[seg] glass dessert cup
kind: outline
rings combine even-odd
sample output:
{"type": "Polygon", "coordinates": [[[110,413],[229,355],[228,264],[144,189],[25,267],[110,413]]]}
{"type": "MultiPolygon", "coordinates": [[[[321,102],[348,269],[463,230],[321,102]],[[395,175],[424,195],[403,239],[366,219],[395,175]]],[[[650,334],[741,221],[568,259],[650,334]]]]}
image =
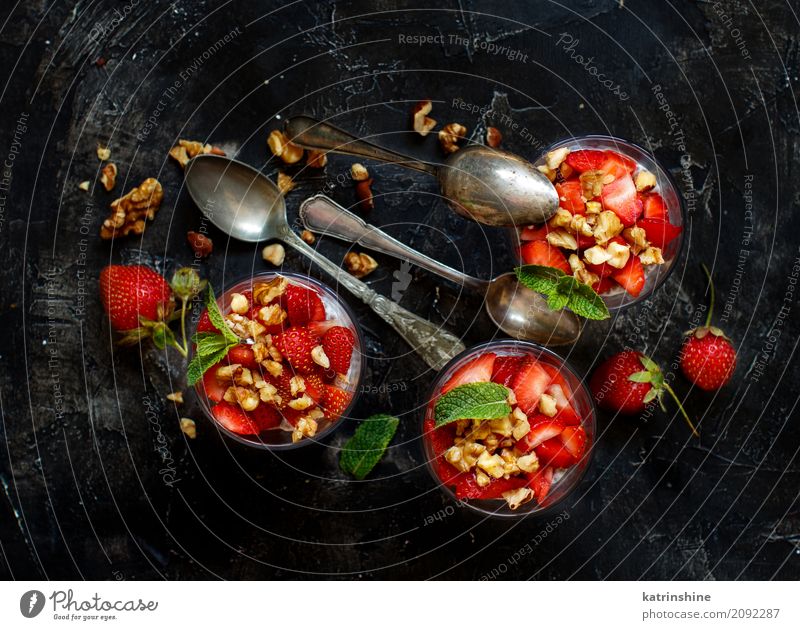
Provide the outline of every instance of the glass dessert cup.
{"type": "MultiPolygon", "coordinates": [[[[511,518],[548,513],[564,502],[577,488],[591,461],[596,431],[596,412],[591,394],[578,376],[561,357],[547,349],[529,342],[510,340],[496,340],[472,347],[456,357],[442,369],[433,385],[422,418],[422,441],[428,470],[441,489],[454,500],[483,515],[511,518]],[[560,407],[557,415],[540,418],[538,409],[529,413],[527,418],[532,422],[530,434],[515,444],[512,451],[529,455],[538,451],[539,468],[531,473],[493,479],[491,483],[519,485],[535,489],[550,468],[552,483],[544,491],[543,499],[533,498],[513,509],[504,498],[464,497],[470,494],[481,494],[475,484],[477,465],[468,472],[459,471],[448,462],[447,449],[455,443],[457,422],[434,429],[434,408],[444,386],[460,383],[465,373],[475,374],[474,366],[480,365],[491,373],[494,382],[510,376],[510,389],[519,389],[514,379],[525,381],[526,369],[519,369],[519,364],[501,364],[502,359],[519,356],[524,365],[536,364],[545,370],[550,384],[558,383],[571,391],[565,392],[569,407],[574,411],[573,420],[568,420],[560,407]],[[567,457],[572,460],[567,467],[557,467],[540,445],[530,451],[523,442],[535,434],[541,437],[542,426],[553,420],[566,427],[568,421],[572,432],[581,427],[586,438],[576,458],[562,449],[557,453],[559,458],[567,457]],[[485,363],[490,354],[496,357],[491,363],[491,367],[485,363]]],[[[552,447],[552,442],[545,440],[545,446],[552,447]]],[[[555,435],[550,439],[558,440],[561,436],[555,435]]],[[[494,453],[501,453],[499,446],[494,453]]]]}
{"type": "MultiPolygon", "coordinates": [[[[655,176],[655,186],[637,194],[638,199],[648,198],[654,201],[658,196],[663,202],[663,217],[672,227],[667,227],[658,235],[668,242],[660,249],[664,262],[660,264],[649,264],[644,267],[644,282],[637,295],[633,295],[611,279],[595,286],[610,311],[630,306],[646,299],[665,282],[679,257],[683,243],[683,227],[685,223],[685,207],[683,198],[674,179],[649,152],[631,142],[610,136],[590,135],[558,141],[544,151],[534,165],[547,169],[546,157],[563,148],[569,149],[570,153],[581,151],[611,151],[635,163],[634,177],[645,170],[655,176]],[[681,231],[675,236],[663,238],[677,229],[681,231]]],[[[531,242],[526,240],[535,234],[535,229],[512,229],[513,244],[519,264],[526,264],[522,249],[531,242]]],[[[639,215],[637,222],[633,227],[640,225],[642,220],[647,218],[649,223],[648,229],[652,228],[653,215],[648,215],[650,205],[646,204],[647,211],[639,215]]],[[[574,179],[578,173],[574,172],[566,179],[574,179]]],[[[561,207],[569,206],[569,200],[565,203],[562,198],[561,207]]],[[[562,250],[567,256],[575,251],[562,250]]],[[[568,265],[564,270],[572,273],[568,265]]],[[[593,200],[600,202],[599,196],[593,200]]],[[[579,257],[584,253],[582,248],[579,257]]]]}
{"type": "MultiPolygon", "coordinates": [[[[317,404],[301,411],[294,410],[285,405],[279,412],[273,403],[259,402],[275,420],[267,429],[263,423],[257,423],[259,431],[246,434],[237,432],[222,423],[215,414],[215,408],[221,404],[233,405],[240,414],[244,409],[234,401],[220,400],[221,394],[234,384],[217,380],[215,387],[212,373],[219,365],[230,365],[237,360],[230,355],[216,366],[211,367],[195,385],[195,391],[203,412],[223,434],[238,442],[252,447],[270,450],[290,450],[318,442],[330,434],[351,411],[356,402],[364,371],[363,340],[352,310],[331,289],[315,279],[299,274],[275,271],[259,273],[236,282],[217,298],[217,304],[223,316],[231,315],[234,296],[246,295],[255,309],[259,307],[253,298],[253,288],[283,277],[292,286],[307,290],[317,296],[324,308],[325,318],[301,324],[304,328],[310,326],[322,336],[333,326],[342,326],[352,333],[352,352],[347,373],[337,375],[330,369],[314,366],[314,373],[320,377],[321,386],[317,388],[327,393],[329,385],[343,391],[337,404],[326,408],[327,399],[314,394],[317,404]],[[315,409],[319,409],[325,416],[315,418],[316,428],[313,432],[293,441],[293,436],[299,419],[315,409]],[[336,417],[332,419],[326,410],[336,407],[336,417]]],[[[251,365],[252,379],[256,383],[261,380],[279,387],[280,377],[270,373],[261,365],[251,365]]],[[[302,376],[306,373],[294,369],[283,356],[281,375],[285,375],[287,381],[294,376],[302,376]]],[[[283,391],[293,398],[300,398],[313,390],[309,385],[304,391],[288,391],[289,385],[285,383],[283,391]]],[[[240,344],[253,348],[254,338],[242,338],[240,344]]],[[[284,307],[285,296],[272,301],[284,307]]],[[[294,323],[287,317],[284,325],[294,323]]],[[[202,326],[204,314],[196,326],[202,326]]],[[[250,390],[260,393],[253,385],[250,390]]],[[[257,412],[245,413],[248,417],[257,412]]],[[[255,314],[248,311],[245,316],[255,314]]]]}

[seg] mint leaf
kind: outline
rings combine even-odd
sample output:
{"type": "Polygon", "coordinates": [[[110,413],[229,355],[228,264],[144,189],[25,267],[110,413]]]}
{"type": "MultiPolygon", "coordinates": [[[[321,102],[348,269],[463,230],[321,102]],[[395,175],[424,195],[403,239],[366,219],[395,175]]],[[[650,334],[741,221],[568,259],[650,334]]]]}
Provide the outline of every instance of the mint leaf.
{"type": "Polygon", "coordinates": [[[575,286],[570,296],[569,302],[567,307],[576,314],[587,319],[597,320],[601,320],[609,318],[610,314],[606,305],[602,298],[589,285],[578,282],[576,278],[572,278],[575,286]]]}
{"type": "Polygon", "coordinates": [[[548,296],[547,302],[548,306],[551,310],[560,310],[567,307],[569,303],[569,296],[559,292],[554,292],[548,296]]]}
{"type": "Polygon", "coordinates": [[[496,383],[470,383],[456,387],[440,397],[435,406],[434,412],[435,418],[435,427],[439,427],[460,419],[493,419],[503,417],[511,413],[511,408],[507,401],[509,390],[505,387],[496,383]]]}
{"type": "Polygon", "coordinates": [[[548,295],[555,291],[558,281],[567,274],[557,268],[541,265],[525,265],[515,269],[518,280],[525,286],[535,291],[548,295]]]}
{"type": "Polygon", "coordinates": [[[346,442],[342,449],[340,456],[340,468],[357,479],[363,480],[381,459],[399,424],[398,418],[385,414],[376,414],[362,421],[351,439],[346,442]]]}
{"type": "Polygon", "coordinates": [[[238,345],[239,341],[235,336],[233,341],[221,334],[205,331],[207,332],[196,333],[192,338],[196,346],[194,355],[187,368],[187,381],[190,386],[195,384],[209,368],[226,357],[231,347],[238,345]]]}
{"type": "Polygon", "coordinates": [[[232,342],[238,342],[238,338],[230,329],[227,325],[221,312],[217,304],[212,287],[209,283],[206,294],[205,303],[211,323],[218,329],[225,338],[232,342]]]}

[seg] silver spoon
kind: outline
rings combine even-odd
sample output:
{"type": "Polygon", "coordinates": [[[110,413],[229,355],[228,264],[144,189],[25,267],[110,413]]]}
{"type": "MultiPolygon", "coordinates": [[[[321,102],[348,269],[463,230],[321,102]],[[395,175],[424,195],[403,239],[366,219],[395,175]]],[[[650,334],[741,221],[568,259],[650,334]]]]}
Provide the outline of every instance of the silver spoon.
{"type": "Polygon", "coordinates": [[[327,151],[392,163],[430,174],[438,179],[443,196],[457,213],[480,223],[493,226],[521,226],[545,222],[554,215],[559,205],[558,195],[552,183],[529,162],[514,154],[480,145],[469,145],[450,155],[441,166],[413,159],[370,143],[332,125],[299,115],[286,121],[286,134],[291,142],[305,148],[327,151]]]}
{"type": "Polygon", "coordinates": [[[248,242],[256,242],[269,239],[278,239],[306,256],[367,305],[398,332],[431,368],[438,370],[466,348],[459,339],[440,327],[414,314],[374,291],[364,283],[345,272],[303,241],[292,231],[287,220],[284,198],[275,184],[257,170],[241,162],[217,155],[202,155],[194,158],[187,164],[185,178],[189,194],[207,218],[218,228],[234,238],[248,242]]]}
{"type": "Polygon", "coordinates": [[[324,195],[316,195],[303,202],[299,211],[300,217],[307,229],[325,235],[333,236],[413,263],[451,281],[485,295],[484,305],[489,316],[499,328],[514,338],[532,341],[547,345],[561,345],[574,342],[579,337],[581,330],[581,321],[574,313],[564,310],[554,311],[549,309],[546,299],[540,294],[520,284],[513,272],[503,274],[489,281],[472,277],[445,265],[405,245],[374,226],[368,225],[359,217],[324,195]]]}

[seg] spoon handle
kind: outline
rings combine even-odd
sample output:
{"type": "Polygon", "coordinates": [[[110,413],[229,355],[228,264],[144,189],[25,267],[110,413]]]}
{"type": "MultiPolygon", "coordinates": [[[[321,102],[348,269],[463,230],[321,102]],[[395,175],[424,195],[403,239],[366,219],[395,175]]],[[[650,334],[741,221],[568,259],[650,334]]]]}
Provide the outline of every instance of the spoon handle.
{"type": "Polygon", "coordinates": [[[437,172],[437,166],[408,157],[394,151],[380,147],[368,141],[359,138],[337,127],[306,116],[297,116],[287,120],[285,130],[288,137],[291,142],[305,148],[331,152],[365,158],[388,163],[394,163],[435,176],[437,172]]]}
{"type": "Polygon", "coordinates": [[[318,194],[301,203],[299,213],[301,219],[307,229],[325,235],[332,236],[353,243],[357,242],[365,247],[412,263],[457,284],[462,285],[477,292],[485,292],[488,288],[489,283],[465,274],[441,263],[423,254],[395,239],[379,229],[366,223],[359,217],[325,195],[318,194]]]}
{"type": "Polygon", "coordinates": [[[395,329],[432,369],[439,370],[450,360],[465,349],[464,344],[456,337],[439,326],[428,321],[407,310],[396,303],[377,293],[364,283],[344,271],[303,241],[286,225],[281,234],[281,240],[309,258],[368,306],[385,321],[395,329]]]}

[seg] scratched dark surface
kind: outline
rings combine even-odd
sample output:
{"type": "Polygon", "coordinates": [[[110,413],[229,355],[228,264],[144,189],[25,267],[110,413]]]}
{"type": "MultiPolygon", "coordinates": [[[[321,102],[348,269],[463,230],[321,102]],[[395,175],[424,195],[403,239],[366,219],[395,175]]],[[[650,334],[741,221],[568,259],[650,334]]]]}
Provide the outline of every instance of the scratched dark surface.
{"type": "MultiPolygon", "coordinates": [[[[798,106],[799,25],[795,1],[741,2],[579,0],[563,6],[550,2],[258,2],[33,2],[1,10],[0,51],[2,70],[0,156],[13,154],[11,176],[1,192],[2,452],[0,456],[0,578],[134,579],[365,577],[369,578],[791,579],[800,577],[798,380],[796,278],[800,227],[798,106]],[[649,147],[680,180],[689,203],[688,239],[679,266],[652,301],[588,328],[577,346],[560,350],[580,373],[590,373],[597,360],[629,344],[647,351],[669,371],[682,339],[705,301],[701,261],[713,268],[718,290],[718,318],[740,351],[735,381],[716,396],[693,390],[679,374],[672,381],[703,434],[695,441],[674,411],[643,421],[602,415],[593,468],[558,520],[486,521],[452,505],[430,480],[419,445],[418,408],[433,375],[384,323],[347,295],[363,326],[370,358],[356,417],[389,410],[403,418],[389,453],[365,483],[350,482],[336,467],[337,448],[354,430],[351,422],[325,445],[282,456],[254,452],[223,440],[190,400],[177,411],[163,396],[182,387],[183,364],[176,353],[114,349],[95,291],[99,270],[110,261],[145,261],[170,270],[193,261],[184,234],[200,225],[200,216],[182,188],[182,172],[166,155],[177,137],[212,141],[273,176],[278,165],[267,161],[266,135],[291,113],[311,113],[415,155],[437,159],[438,143],[409,134],[410,103],[425,97],[435,100],[433,116],[440,124],[459,120],[479,138],[482,116],[453,108],[453,99],[492,108],[506,147],[534,159],[541,147],[567,134],[612,133],[649,147]],[[144,237],[102,243],[97,234],[112,194],[78,191],[77,183],[97,176],[96,143],[110,144],[121,193],[151,175],[164,183],[165,203],[144,237]],[[198,420],[198,439],[189,442],[177,427],[180,415],[198,420]],[[598,83],[592,67],[605,74],[627,99],[598,83]],[[402,42],[412,35],[442,36],[422,46],[402,42]]],[[[484,278],[512,265],[504,232],[473,225],[449,213],[430,178],[393,167],[372,165],[377,202],[368,218],[417,248],[484,278]]],[[[462,335],[469,346],[496,335],[476,298],[413,268],[401,304],[462,335]]],[[[231,242],[212,229],[215,251],[201,270],[217,286],[264,267],[257,247],[231,242]]],[[[290,213],[304,196],[325,186],[346,206],[355,201],[351,185],[336,181],[352,160],[334,156],[323,175],[306,176],[289,198],[290,213]]],[[[368,280],[375,289],[391,295],[399,262],[378,256],[380,267],[368,280]]],[[[320,250],[340,262],[348,246],[324,241],[320,250]]],[[[290,252],[285,267],[305,271],[309,265],[290,252]]]]}

